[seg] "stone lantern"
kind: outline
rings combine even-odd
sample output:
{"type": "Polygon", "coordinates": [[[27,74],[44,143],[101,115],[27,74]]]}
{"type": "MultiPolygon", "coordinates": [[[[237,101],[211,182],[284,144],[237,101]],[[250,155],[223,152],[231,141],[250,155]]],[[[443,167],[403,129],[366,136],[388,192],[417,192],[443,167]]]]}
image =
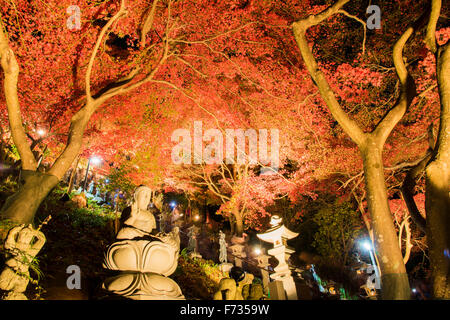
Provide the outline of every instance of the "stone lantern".
{"type": "Polygon", "coordinates": [[[245,233],[240,237],[234,236],[231,238],[231,242],[233,245],[229,247],[233,256],[234,256],[234,265],[242,268],[242,263],[243,261],[247,256],[245,249],[245,245],[248,240],[246,235],[245,233]]]}
{"type": "Polygon", "coordinates": [[[270,223],[273,226],[265,232],[257,235],[259,239],[269,243],[273,243],[274,247],[267,252],[279,261],[278,265],[274,269],[275,273],[271,274],[270,276],[273,280],[282,282],[288,300],[296,300],[298,299],[294,280],[286,260],[293,252],[292,250],[286,250],[286,241],[294,238],[298,236],[298,234],[288,229],[281,223],[282,219],[277,216],[273,216],[270,223]]]}
{"type": "Polygon", "coordinates": [[[245,251],[244,250],[245,246],[241,244],[233,244],[230,248],[233,256],[235,257],[235,266],[243,268],[242,267],[242,259],[246,258],[247,256],[245,251]]]}

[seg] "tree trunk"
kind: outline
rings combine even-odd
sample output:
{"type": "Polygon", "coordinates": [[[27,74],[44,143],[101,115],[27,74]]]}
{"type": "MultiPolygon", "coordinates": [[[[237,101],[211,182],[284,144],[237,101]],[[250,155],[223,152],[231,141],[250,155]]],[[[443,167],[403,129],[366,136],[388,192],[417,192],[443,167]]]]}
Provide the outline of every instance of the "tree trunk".
{"type": "Polygon", "coordinates": [[[24,224],[33,223],[34,216],[41,203],[52,189],[58,184],[59,179],[55,176],[34,171],[22,171],[22,177],[19,184],[19,190],[7,199],[0,211],[0,215],[2,219],[7,219],[20,224],[24,224]]]}
{"type": "Polygon", "coordinates": [[[450,233],[448,229],[450,225],[450,117],[450,56],[450,42],[440,48],[437,57],[437,78],[441,104],[440,126],[434,155],[426,170],[426,198],[425,202],[427,226],[427,236],[429,251],[430,262],[432,269],[432,280],[434,297],[438,299],[450,299],[450,261],[449,257],[450,243],[450,233]]]}
{"type": "Polygon", "coordinates": [[[234,235],[235,233],[235,222],[232,220],[234,219],[233,216],[229,216],[228,221],[229,219],[230,227],[230,231],[231,235],[234,235]]]}
{"type": "Polygon", "coordinates": [[[71,195],[69,194],[72,192],[74,184],[75,178],[75,176],[77,173],[78,166],[80,158],[80,155],[78,155],[75,165],[72,172],[71,173],[68,187],[67,192],[67,194],[71,195]]]}
{"type": "Polygon", "coordinates": [[[387,198],[387,189],[385,183],[382,159],[382,149],[369,137],[365,146],[361,150],[364,166],[365,179],[368,205],[374,231],[375,247],[376,253],[381,255],[379,260],[381,272],[382,292],[382,299],[395,300],[401,299],[403,300],[410,299],[410,290],[408,278],[402,256],[401,250],[398,245],[398,240],[387,198]]]}
{"type": "Polygon", "coordinates": [[[450,178],[449,165],[441,162],[434,162],[426,168],[426,198],[425,202],[427,217],[427,238],[428,242],[430,263],[432,270],[433,296],[438,299],[450,299],[450,260],[448,256],[450,248],[450,234],[448,230],[450,223],[449,179],[450,178]]]}
{"type": "Polygon", "coordinates": [[[236,236],[241,237],[244,231],[243,219],[241,215],[240,211],[238,207],[235,207],[233,210],[233,215],[235,218],[235,232],[236,236]]]}

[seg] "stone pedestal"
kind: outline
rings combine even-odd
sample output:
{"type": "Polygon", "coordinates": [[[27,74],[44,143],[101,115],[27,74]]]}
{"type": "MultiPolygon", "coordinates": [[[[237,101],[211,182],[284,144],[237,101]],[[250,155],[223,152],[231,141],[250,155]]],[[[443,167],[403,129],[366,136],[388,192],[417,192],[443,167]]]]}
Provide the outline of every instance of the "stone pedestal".
{"type": "Polygon", "coordinates": [[[279,263],[278,264],[274,269],[275,273],[271,275],[271,277],[275,275],[283,275],[291,272],[290,271],[288,264],[286,263],[285,256],[285,246],[280,245],[276,247],[269,250],[268,251],[269,254],[273,256],[277,259],[279,263]]]}
{"type": "Polygon", "coordinates": [[[283,284],[281,281],[273,281],[269,283],[269,286],[270,300],[286,300],[286,294],[284,289],[283,284]]]}
{"type": "Polygon", "coordinates": [[[185,300],[180,288],[174,280],[159,274],[149,272],[145,273],[139,272],[124,272],[117,276],[108,278],[103,282],[103,288],[118,295],[121,295],[133,300],[185,300]]]}
{"type": "Polygon", "coordinates": [[[274,280],[282,281],[286,294],[288,300],[297,300],[298,298],[296,290],[295,283],[288,265],[285,259],[285,251],[286,247],[282,245],[269,250],[268,253],[274,256],[280,263],[274,268],[275,273],[271,274],[270,277],[274,280]]]}
{"type": "Polygon", "coordinates": [[[267,294],[269,290],[269,284],[270,280],[269,276],[269,272],[266,268],[270,265],[268,261],[269,261],[270,256],[263,254],[262,254],[257,257],[258,265],[259,269],[260,268],[262,279],[264,291],[265,294],[267,294]]]}
{"type": "Polygon", "coordinates": [[[290,257],[295,251],[294,249],[290,247],[285,244],[285,261],[288,262],[290,258],[290,257]]]}
{"type": "Polygon", "coordinates": [[[190,252],[188,256],[192,259],[198,258],[196,259],[202,259],[202,258],[201,254],[195,251],[191,252],[190,252]]]}
{"type": "Polygon", "coordinates": [[[219,265],[219,270],[223,273],[228,273],[231,269],[233,266],[233,264],[229,263],[223,263],[219,265]]]}
{"type": "Polygon", "coordinates": [[[124,296],[130,299],[137,300],[183,300],[185,299],[179,287],[176,282],[168,277],[176,270],[179,251],[179,239],[178,228],[176,228],[171,233],[160,235],[161,241],[157,240],[135,240],[131,239],[115,242],[108,249],[105,256],[104,267],[111,270],[118,270],[122,271],[119,275],[106,279],[103,283],[103,289],[115,294],[124,296]]]}

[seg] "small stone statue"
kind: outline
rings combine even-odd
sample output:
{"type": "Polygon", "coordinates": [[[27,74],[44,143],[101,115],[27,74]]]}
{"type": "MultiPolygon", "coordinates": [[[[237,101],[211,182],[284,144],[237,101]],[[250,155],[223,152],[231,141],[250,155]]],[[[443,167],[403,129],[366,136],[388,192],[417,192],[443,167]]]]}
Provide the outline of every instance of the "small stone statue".
{"type": "Polygon", "coordinates": [[[197,251],[197,241],[198,231],[196,227],[194,225],[188,229],[188,234],[189,240],[187,250],[189,252],[189,256],[192,258],[202,258],[201,254],[197,251]]]}
{"type": "Polygon", "coordinates": [[[253,284],[254,275],[244,272],[241,268],[237,267],[233,267],[229,272],[230,278],[225,278],[220,281],[218,291],[214,294],[213,299],[216,300],[258,300],[262,299],[264,295],[262,286],[259,284],[253,284]]]}
{"type": "Polygon", "coordinates": [[[87,204],[87,199],[85,194],[83,192],[72,197],[71,200],[75,205],[78,208],[86,208],[87,204]]]}
{"type": "Polygon", "coordinates": [[[38,230],[34,229],[31,224],[27,225],[22,224],[11,229],[8,234],[4,247],[7,253],[6,265],[0,275],[0,289],[10,291],[4,299],[7,300],[27,300],[26,296],[23,294],[30,280],[29,267],[30,264],[43,246],[46,240],[44,234],[38,230]]]}
{"type": "Polygon", "coordinates": [[[225,235],[220,229],[219,234],[219,240],[220,250],[219,261],[222,263],[227,263],[227,245],[225,237],[225,235]]]}
{"type": "Polygon", "coordinates": [[[88,191],[86,191],[90,194],[93,194],[94,190],[94,181],[91,181],[88,187],[88,191]]]}
{"type": "Polygon", "coordinates": [[[187,248],[189,252],[197,252],[197,238],[196,240],[197,234],[195,226],[193,226],[188,229],[188,238],[189,236],[188,248],[187,248]]]}
{"type": "Polygon", "coordinates": [[[162,212],[159,215],[160,231],[161,232],[165,232],[167,228],[167,220],[168,218],[166,213],[162,212]]]}

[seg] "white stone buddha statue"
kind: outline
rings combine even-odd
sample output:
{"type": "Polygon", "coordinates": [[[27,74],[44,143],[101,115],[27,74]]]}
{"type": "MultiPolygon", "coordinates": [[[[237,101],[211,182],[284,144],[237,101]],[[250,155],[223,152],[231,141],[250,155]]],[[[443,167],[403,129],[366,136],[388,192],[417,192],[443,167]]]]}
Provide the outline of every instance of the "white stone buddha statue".
{"type": "Polygon", "coordinates": [[[185,299],[177,283],[168,277],[176,270],[180,247],[179,228],[175,228],[169,233],[159,232],[161,233],[152,232],[156,227],[156,222],[152,213],[147,210],[152,194],[151,189],[145,186],[139,186],[134,193],[130,216],[124,222],[124,226],[119,231],[116,238],[120,240],[108,247],[103,265],[107,269],[121,271],[121,273],[104,281],[103,288],[110,292],[137,300],[143,299],[148,300],[170,299],[179,300],[185,299]]]}
{"type": "Polygon", "coordinates": [[[116,238],[121,240],[124,239],[131,239],[138,238],[150,235],[151,231],[156,228],[156,223],[154,215],[150,211],[146,210],[151,199],[152,191],[149,187],[145,186],[139,186],[136,190],[133,196],[133,201],[131,207],[131,214],[129,218],[124,222],[124,226],[117,234],[116,238]]]}

